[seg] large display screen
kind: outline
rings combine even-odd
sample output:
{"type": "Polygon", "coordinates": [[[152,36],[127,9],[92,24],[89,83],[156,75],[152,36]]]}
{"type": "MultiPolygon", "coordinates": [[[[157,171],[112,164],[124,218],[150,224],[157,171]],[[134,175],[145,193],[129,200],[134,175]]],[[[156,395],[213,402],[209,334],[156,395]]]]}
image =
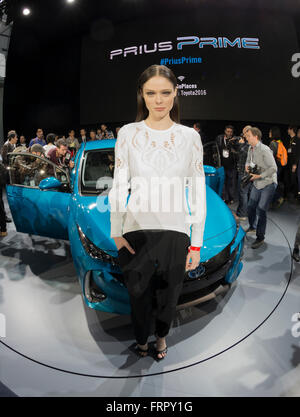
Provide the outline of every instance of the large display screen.
{"type": "Polygon", "coordinates": [[[296,33],[292,20],[287,16],[273,14],[240,12],[230,16],[224,16],[220,11],[202,13],[199,7],[199,13],[179,16],[155,17],[142,21],[138,20],[128,23],[123,23],[115,27],[108,39],[103,40],[101,29],[94,31],[82,40],[81,83],[81,124],[93,124],[102,121],[119,122],[134,121],[136,114],[136,86],[139,75],[151,64],[162,64],[171,68],[177,77],[182,120],[235,120],[277,123],[291,123],[299,120],[299,80],[292,76],[292,57],[299,49],[296,33]]]}

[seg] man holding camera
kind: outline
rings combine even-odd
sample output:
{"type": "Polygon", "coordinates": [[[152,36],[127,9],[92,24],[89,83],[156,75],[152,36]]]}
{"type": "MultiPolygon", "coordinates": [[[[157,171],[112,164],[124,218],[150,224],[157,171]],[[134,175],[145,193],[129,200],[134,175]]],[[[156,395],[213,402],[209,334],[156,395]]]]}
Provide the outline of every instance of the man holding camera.
{"type": "Polygon", "coordinates": [[[241,135],[238,142],[238,156],[237,161],[238,183],[238,189],[239,203],[236,212],[236,216],[235,216],[238,221],[242,221],[247,220],[247,212],[248,204],[250,193],[252,186],[252,182],[250,181],[246,185],[243,181],[245,174],[245,166],[248,154],[249,145],[245,137],[246,131],[252,126],[248,125],[244,127],[241,135]]]}
{"type": "Polygon", "coordinates": [[[68,150],[68,146],[65,140],[63,139],[59,139],[56,144],[56,148],[50,150],[47,155],[50,160],[57,165],[63,168],[68,168],[72,169],[74,166],[74,162],[69,158],[71,158],[71,154],[68,150]]]}
{"type": "Polygon", "coordinates": [[[251,247],[255,249],[261,246],[264,242],[267,218],[266,213],[273,198],[277,185],[277,166],[272,152],[269,147],[261,143],[262,133],[257,127],[250,127],[246,133],[246,138],[250,146],[248,152],[245,169],[250,175],[250,179],[253,183],[248,205],[248,213],[249,227],[246,233],[255,233],[254,225],[257,215],[256,240],[251,247]]]}

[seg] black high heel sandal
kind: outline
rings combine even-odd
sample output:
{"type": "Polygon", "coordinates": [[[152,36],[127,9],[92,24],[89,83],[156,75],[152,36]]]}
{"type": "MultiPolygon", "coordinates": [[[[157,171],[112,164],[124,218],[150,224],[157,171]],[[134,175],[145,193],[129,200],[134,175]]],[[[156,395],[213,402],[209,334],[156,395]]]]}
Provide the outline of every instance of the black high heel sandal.
{"type": "Polygon", "coordinates": [[[163,360],[166,357],[168,349],[167,345],[164,349],[160,350],[157,349],[157,347],[155,348],[156,360],[159,361],[163,360]],[[157,356],[160,354],[165,354],[164,356],[160,357],[157,356]]]}
{"type": "Polygon", "coordinates": [[[149,351],[149,345],[147,349],[142,349],[137,343],[135,346],[135,350],[136,354],[140,357],[146,357],[148,355],[149,351]]]}
{"type": "MultiPolygon", "coordinates": [[[[157,341],[154,345],[155,349],[155,358],[157,361],[161,361],[162,360],[166,357],[168,349],[168,348],[167,344],[166,347],[164,349],[160,350],[157,349],[157,341]],[[160,357],[157,356],[160,354],[165,354],[164,356],[160,357]]],[[[155,334],[156,339],[160,337],[155,333],[154,336],[155,334]]]]}

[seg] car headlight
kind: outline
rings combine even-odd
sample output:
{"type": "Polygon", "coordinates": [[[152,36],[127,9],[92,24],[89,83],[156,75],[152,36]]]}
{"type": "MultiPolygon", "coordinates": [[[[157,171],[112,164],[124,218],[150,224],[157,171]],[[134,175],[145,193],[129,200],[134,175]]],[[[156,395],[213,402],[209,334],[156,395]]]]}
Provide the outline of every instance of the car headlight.
{"type": "Polygon", "coordinates": [[[82,231],[82,230],[78,224],[77,226],[78,231],[80,239],[80,240],[84,248],[87,253],[91,258],[112,264],[112,266],[117,266],[118,264],[117,258],[115,258],[108,254],[104,251],[100,249],[90,241],[82,231]]]}

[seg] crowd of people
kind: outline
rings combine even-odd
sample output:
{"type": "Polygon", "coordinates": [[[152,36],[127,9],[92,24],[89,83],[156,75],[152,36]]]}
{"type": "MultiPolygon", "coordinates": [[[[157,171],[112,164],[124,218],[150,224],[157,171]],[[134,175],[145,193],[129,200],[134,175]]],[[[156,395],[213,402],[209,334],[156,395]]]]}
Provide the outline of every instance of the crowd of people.
{"type": "MultiPolygon", "coordinates": [[[[284,201],[290,198],[300,199],[300,167],[299,163],[300,155],[300,129],[295,126],[289,126],[287,130],[288,139],[284,138],[278,127],[275,126],[270,128],[268,141],[270,150],[272,151],[277,167],[277,181],[278,185],[272,203],[272,207],[280,207],[284,201]]],[[[245,127],[242,133],[238,136],[234,135],[234,127],[230,125],[225,127],[224,133],[220,135],[216,138],[221,158],[221,163],[225,171],[225,186],[224,193],[226,203],[232,203],[240,194],[240,182],[241,178],[244,174],[244,168],[250,144],[245,139],[245,131],[249,126],[245,127]]],[[[245,205],[241,204],[237,214],[240,217],[244,217],[246,212],[244,209],[245,205]]]]}
{"type": "MultiPolygon", "coordinates": [[[[99,129],[91,129],[88,131],[84,128],[80,129],[78,137],[75,136],[75,130],[71,128],[68,132],[68,135],[59,135],[52,133],[48,134],[45,138],[43,130],[44,129],[38,128],[36,132],[36,137],[31,139],[30,141],[27,141],[24,135],[21,135],[19,139],[19,147],[14,146],[14,150],[21,151],[25,148],[30,149],[33,144],[38,144],[43,146],[46,155],[50,149],[55,147],[56,143],[59,139],[63,139],[66,143],[69,150],[72,156],[73,156],[80,147],[81,143],[90,141],[106,139],[114,139],[117,135],[119,127],[116,128],[116,134],[111,130],[103,123],[99,129]]],[[[10,146],[8,146],[9,138],[5,144],[4,149],[7,153],[12,151],[10,146]]],[[[17,133],[13,131],[8,132],[8,136],[12,133],[17,133]]],[[[2,150],[1,154],[4,152],[2,150]]]]}
{"type": "MultiPolygon", "coordinates": [[[[262,144],[262,131],[247,124],[239,135],[234,135],[234,129],[233,125],[227,125],[223,133],[217,136],[215,140],[218,148],[221,164],[224,168],[225,176],[223,199],[229,205],[238,202],[235,217],[237,221],[249,221],[248,234],[256,234],[256,239],[252,246],[253,250],[264,243],[267,219],[266,214],[269,207],[278,208],[288,199],[300,202],[300,129],[295,126],[289,126],[287,130],[288,140],[283,138],[279,128],[275,126],[269,129],[269,145],[262,144]]],[[[300,262],[299,249],[300,228],[294,246],[293,256],[296,261],[300,262]]],[[[193,128],[201,134],[200,123],[195,123],[193,128]]]]}
{"type": "MultiPolygon", "coordinates": [[[[288,139],[284,138],[279,128],[275,126],[270,128],[268,136],[269,146],[262,144],[262,134],[260,130],[249,125],[245,126],[241,133],[236,136],[234,126],[226,125],[223,133],[215,138],[219,153],[221,164],[224,168],[225,176],[223,199],[229,205],[237,202],[237,208],[234,214],[237,221],[249,221],[249,228],[248,233],[257,233],[257,238],[252,247],[257,248],[263,243],[266,226],[266,212],[269,207],[278,208],[288,199],[296,199],[300,201],[300,129],[295,126],[289,126],[287,130],[288,139]],[[260,165],[259,172],[253,156],[259,160],[260,165]],[[258,140],[253,143],[253,136],[258,140]],[[266,172],[262,171],[263,166],[266,172]]],[[[116,128],[115,134],[103,123],[100,128],[87,130],[82,128],[76,138],[74,129],[70,129],[67,136],[60,136],[53,133],[47,134],[45,138],[43,129],[37,128],[36,136],[29,141],[22,135],[18,138],[16,131],[9,131],[7,139],[1,150],[2,164],[0,168],[1,181],[0,206],[0,236],[7,236],[6,223],[11,221],[5,213],[2,197],[2,189],[6,182],[5,177],[7,173],[5,169],[9,165],[8,154],[12,152],[26,152],[47,158],[58,166],[72,168],[74,164],[72,160],[82,143],[95,140],[112,139],[116,137],[120,128],[116,128]]],[[[201,124],[197,122],[192,126],[200,135],[203,143],[208,141],[201,128],[201,124]]],[[[299,245],[295,243],[294,254],[295,259],[300,261],[299,252],[299,245]]]]}
{"type": "Polygon", "coordinates": [[[32,173],[36,177],[34,182],[35,186],[39,179],[44,179],[38,174],[44,171],[44,177],[47,173],[44,168],[50,166],[39,159],[27,158],[28,155],[36,155],[52,162],[61,168],[72,169],[74,166],[73,158],[83,142],[108,139],[115,139],[120,128],[116,128],[116,136],[105,124],[101,124],[100,128],[87,130],[83,128],[81,129],[78,137],[76,137],[74,129],[70,129],[67,136],[48,133],[45,138],[43,128],[38,128],[36,132],[36,136],[29,141],[27,141],[24,135],[19,136],[15,130],[8,131],[7,139],[0,151],[0,237],[5,237],[7,234],[7,224],[12,220],[6,215],[3,199],[3,189],[8,181],[9,154],[14,153],[22,153],[22,155],[14,158],[14,166],[17,172],[17,184],[30,185],[30,177],[28,174],[32,173]]]}

